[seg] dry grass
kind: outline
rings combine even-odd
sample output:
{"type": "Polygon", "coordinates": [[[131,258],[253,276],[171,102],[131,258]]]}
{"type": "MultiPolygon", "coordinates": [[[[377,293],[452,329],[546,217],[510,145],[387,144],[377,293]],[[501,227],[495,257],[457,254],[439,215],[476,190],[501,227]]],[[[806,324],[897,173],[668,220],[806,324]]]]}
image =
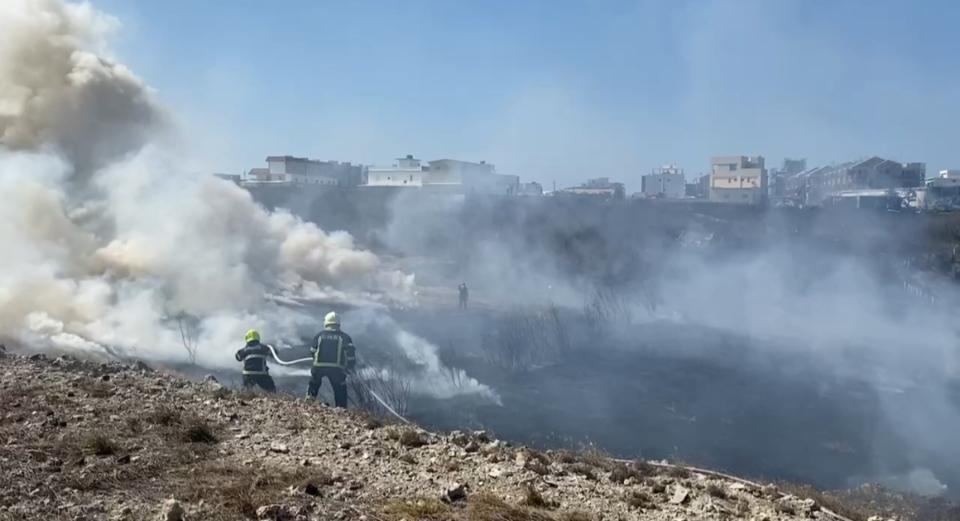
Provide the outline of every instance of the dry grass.
{"type": "Polygon", "coordinates": [[[585,463],[578,462],[570,465],[567,468],[569,471],[582,476],[590,480],[596,480],[597,478],[594,467],[585,463]]]}
{"type": "Polygon", "coordinates": [[[113,386],[102,381],[91,381],[85,380],[80,387],[84,391],[91,397],[101,399],[108,398],[112,396],[114,392],[113,386]]]}
{"type": "Polygon", "coordinates": [[[408,428],[403,430],[400,434],[398,440],[402,446],[412,448],[418,448],[427,444],[427,443],[422,434],[417,430],[408,428]]]}
{"type": "Polygon", "coordinates": [[[201,418],[194,416],[184,419],[180,431],[180,439],[186,442],[193,443],[201,443],[212,444],[218,441],[211,427],[201,418]]]}
{"type": "Polygon", "coordinates": [[[105,435],[101,434],[91,434],[82,439],[82,448],[84,453],[99,456],[109,456],[115,454],[118,450],[118,445],[111,439],[105,435]]]}
{"type": "Polygon", "coordinates": [[[547,509],[556,508],[557,504],[554,502],[546,500],[540,492],[531,484],[527,484],[524,488],[523,493],[523,498],[521,502],[522,505],[535,508],[547,509]]]}
{"type": "Polygon", "coordinates": [[[148,424],[167,427],[175,425],[180,423],[182,419],[182,414],[179,410],[163,405],[162,405],[147,413],[143,416],[143,420],[148,424]]]}
{"type": "Polygon", "coordinates": [[[712,483],[707,486],[705,490],[708,495],[715,498],[720,499],[727,499],[728,495],[727,491],[722,487],[714,483],[712,483]]]}
{"type": "Polygon", "coordinates": [[[454,518],[454,512],[450,506],[436,499],[430,498],[423,498],[414,500],[396,501],[388,504],[385,508],[383,512],[388,518],[398,520],[406,519],[411,520],[425,520],[429,521],[436,520],[445,520],[454,518]]]}
{"type": "Polygon", "coordinates": [[[847,504],[839,499],[823,493],[808,485],[800,485],[788,483],[778,483],[778,487],[785,492],[801,498],[807,498],[815,500],[817,504],[853,521],[865,521],[870,517],[879,513],[865,508],[859,508],[852,504],[847,504]]]}
{"type": "Polygon", "coordinates": [[[656,508],[656,501],[648,494],[646,492],[634,490],[626,495],[625,500],[632,508],[649,509],[656,508]]]}
{"type": "Polygon", "coordinates": [[[490,494],[478,494],[470,499],[467,509],[467,521],[555,521],[553,517],[540,511],[520,506],[509,505],[497,497],[490,494]]]}
{"type": "Polygon", "coordinates": [[[589,514],[585,512],[581,511],[573,511],[564,513],[559,516],[559,521],[593,521],[593,517],[589,514]]]}
{"type": "Polygon", "coordinates": [[[267,469],[246,467],[218,462],[208,462],[178,469],[172,477],[175,484],[173,492],[177,498],[190,503],[203,502],[225,520],[241,517],[256,519],[256,511],[259,507],[277,502],[292,487],[306,496],[319,493],[319,488],[331,486],[335,482],[329,472],[323,468],[305,467],[267,469]]]}
{"type": "Polygon", "coordinates": [[[408,453],[403,453],[398,459],[403,462],[412,465],[417,465],[418,461],[412,454],[408,453]]]}

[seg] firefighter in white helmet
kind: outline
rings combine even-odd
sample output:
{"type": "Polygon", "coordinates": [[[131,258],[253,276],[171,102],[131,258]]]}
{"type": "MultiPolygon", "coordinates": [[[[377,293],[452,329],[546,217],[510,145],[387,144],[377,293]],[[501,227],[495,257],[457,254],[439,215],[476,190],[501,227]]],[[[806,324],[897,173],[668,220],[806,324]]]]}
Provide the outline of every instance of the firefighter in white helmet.
{"type": "Polygon", "coordinates": [[[330,312],[325,317],[323,330],[315,336],[311,351],[313,355],[313,366],[311,372],[311,378],[307,392],[307,400],[316,399],[324,377],[330,381],[334,394],[336,407],[347,408],[347,389],[346,382],[347,372],[353,370],[356,361],[354,344],[350,336],[341,331],[339,316],[334,312],[330,312]]]}

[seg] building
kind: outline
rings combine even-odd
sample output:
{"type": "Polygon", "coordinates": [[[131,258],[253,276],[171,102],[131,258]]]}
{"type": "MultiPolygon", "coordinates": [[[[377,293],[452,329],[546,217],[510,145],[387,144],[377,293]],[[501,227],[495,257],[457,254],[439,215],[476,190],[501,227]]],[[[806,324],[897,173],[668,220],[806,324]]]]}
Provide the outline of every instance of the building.
{"type": "Polygon", "coordinates": [[[700,199],[705,199],[709,198],[710,174],[701,174],[692,182],[685,185],[685,193],[686,197],[700,199]]]}
{"type": "Polygon", "coordinates": [[[362,183],[365,171],[364,167],[360,165],[354,165],[349,162],[327,161],[320,161],[301,157],[287,156],[270,156],[266,158],[269,174],[267,181],[273,181],[288,182],[294,184],[334,185],[344,187],[358,186],[362,183]]]}
{"type": "Polygon", "coordinates": [[[683,169],[679,168],[674,165],[666,165],[656,169],[650,174],[642,176],[641,193],[643,197],[652,198],[663,198],[676,199],[683,198],[686,194],[686,187],[683,169]]]}
{"type": "Polygon", "coordinates": [[[387,167],[369,167],[365,186],[374,187],[422,187],[429,167],[422,164],[421,160],[409,155],[405,157],[397,159],[397,163],[387,167]]]}
{"type": "Polygon", "coordinates": [[[544,193],[543,187],[540,183],[533,181],[534,182],[521,183],[519,186],[519,190],[518,194],[524,196],[542,196],[544,193]]]}
{"type": "Polygon", "coordinates": [[[800,206],[817,206],[834,197],[844,193],[847,198],[857,191],[876,191],[919,188],[924,186],[927,166],[923,163],[902,163],[874,156],[866,159],[853,161],[830,166],[809,169],[785,179],[784,198],[800,206]]]}
{"type": "Polygon", "coordinates": [[[927,210],[948,211],[952,211],[960,209],[960,170],[940,170],[938,177],[926,180],[922,207],[927,210]]]}
{"type": "Polygon", "coordinates": [[[786,190],[787,179],[800,173],[806,170],[806,159],[797,159],[785,158],[780,169],[771,169],[769,177],[769,186],[768,193],[770,200],[776,204],[780,204],[784,201],[786,190]]]}
{"type": "Polygon", "coordinates": [[[494,165],[482,161],[478,163],[448,159],[435,160],[425,163],[409,154],[390,166],[369,168],[365,187],[372,188],[376,187],[417,188],[431,191],[464,194],[503,195],[516,195],[520,193],[519,176],[497,174],[494,165]]]}
{"type": "Polygon", "coordinates": [[[709,199],[716,202],[732,204],[763,205],[767,203],[767,173],[762,156],[751,157],[745,156],[718,156],[711,159],[711,166],[709,199]]]}
{"type": "Polygon", "coordinates": [[[602,177],[600,178],[590,179],[578,186],[563,189],[555,193],[563,195],[575,195],[600,197],[612,199],[623,199],[625,196],[625,188],[623,184],[618,182],[611,182],[608,177],[602,177]]]}

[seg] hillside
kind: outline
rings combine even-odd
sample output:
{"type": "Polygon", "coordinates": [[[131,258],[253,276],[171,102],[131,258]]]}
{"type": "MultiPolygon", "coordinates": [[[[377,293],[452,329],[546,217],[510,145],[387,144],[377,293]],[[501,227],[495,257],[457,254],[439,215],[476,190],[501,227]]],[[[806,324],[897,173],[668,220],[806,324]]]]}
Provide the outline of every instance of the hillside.
{"type": "Polygon", "coordinates": [[[816,500],[781,494],[772,484],[763,487],[707,473],[642,461],[618,462],[594,453],[538,452],[493,439],[484,432],[436,434],[403,425],[385,423],[362,413],[341,411],[284,397],[273,397],[230,391],[214,381],[193,382],[137,364],[95,363],[66,357],[22,356],[0,353],[0,519],[221,520],[245,519],[338,520],[465,519],[473,520],[730,519],[768,520],[835,519],[816,500]]]}

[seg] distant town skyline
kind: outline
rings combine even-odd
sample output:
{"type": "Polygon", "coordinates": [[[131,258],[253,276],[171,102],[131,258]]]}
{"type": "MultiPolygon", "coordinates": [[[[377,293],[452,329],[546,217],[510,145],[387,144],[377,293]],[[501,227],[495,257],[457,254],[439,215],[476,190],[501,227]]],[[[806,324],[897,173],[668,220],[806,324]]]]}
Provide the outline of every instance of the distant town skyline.
{"type": "Polygon", "coordinates": [[[281,4],[171,1],[161,3],[94,0],[91,5],[116,17],[120,24],[109,43],[114,55],[152,86],[173,115],[194,157],[212,171],[239,172],[262,164],[266,154],[286,154],[367,164],[390,164],[395,157],[450,158],[494,163],[499,171],[549,185],[570,186],[603,175],[626,183],[629,191],[640,190],[640,177],[661,164],[678,164],[689,177],[709,172],[712,155],[763,155],[773,168],[785,157],[807,158],[810,166],[877,155],[907,162],[926,161],[929,175],[960,165],[953,129],[960,116],[960,98],[954,93],[960,74],[960,42],[954,36],[960,5],[946,0],[854,2],[795,0],[548,2],[285,2],[281,4]]]}

